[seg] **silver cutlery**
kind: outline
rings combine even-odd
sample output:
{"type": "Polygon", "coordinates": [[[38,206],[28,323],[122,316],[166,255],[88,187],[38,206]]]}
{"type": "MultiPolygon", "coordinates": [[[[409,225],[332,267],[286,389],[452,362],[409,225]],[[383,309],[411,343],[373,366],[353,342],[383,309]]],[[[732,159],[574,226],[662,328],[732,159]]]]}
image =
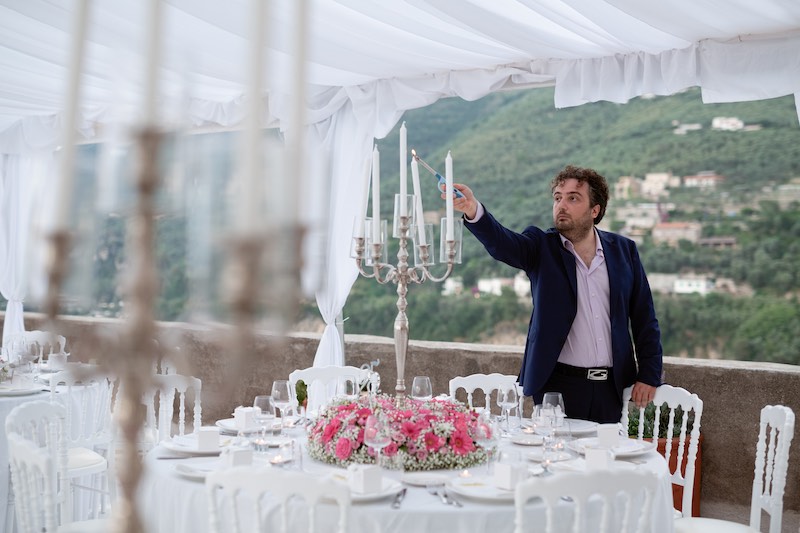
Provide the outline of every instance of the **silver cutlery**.
{"type": "Polygon", "coordinates": [[[191,456],[157,456],[159,457],[155,457],[155,459],[160,460],[178,460],[191,458],[191,456]]]}
{"type": "Polygon", "coordinates": [[[408,489],[404,487],[396,494],[391,504],[391,508],[395,509],[399,509],[408,489]]]}
{"type": "Polygon", "coordinates": [[[459,500],[452,496],[443,488],[442,493],[449,504],[458,507],[463,507],[463,505],[459,500]]]}

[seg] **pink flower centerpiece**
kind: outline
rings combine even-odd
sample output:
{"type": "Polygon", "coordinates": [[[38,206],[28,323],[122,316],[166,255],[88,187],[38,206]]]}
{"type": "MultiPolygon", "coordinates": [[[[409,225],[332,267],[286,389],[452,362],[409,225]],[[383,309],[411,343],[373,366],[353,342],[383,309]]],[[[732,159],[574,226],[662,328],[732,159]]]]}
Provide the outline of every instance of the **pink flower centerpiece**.
{"type": "MultiPolygon", "coordinates": [[[[383,458],[393,458],[401,460],[404,470],[465,469],[485,461],[487,456],[486,451],[472,440],[470,429],[475,427],[478,415],[462,404],[448,399],[436,399],[421,401],[405,398],[399,406],[396,398],[384,395],[377,395],[371,399],[365,395],[356,401],[340,400],[330,403],[310,429],[308,440],[308,451],[311,457],[322,462],[343,466],[353,463],[374,463],[376,454],[364,442],[364,428],[367,417],[375,412],[385,417],[391,428],[391,442],[382,451],[383,458]]],[[[389,461],[398,466],[398,461],[389,461]]]]}

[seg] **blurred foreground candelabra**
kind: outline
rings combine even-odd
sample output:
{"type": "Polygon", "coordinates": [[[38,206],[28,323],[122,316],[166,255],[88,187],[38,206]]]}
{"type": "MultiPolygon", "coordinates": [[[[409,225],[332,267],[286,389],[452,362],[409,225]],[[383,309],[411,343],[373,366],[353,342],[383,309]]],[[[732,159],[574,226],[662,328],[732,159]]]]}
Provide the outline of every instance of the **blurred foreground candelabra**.
{"type": "Polygon", "coordinates": [[[394,335],[397,377],[395,395],[404,398],[406,391],[404,375],[409,336],[409,322],[406,314],[408,285],[412,283],[421,284],[427,279],[439,283],[449,277],[455,264],[461,262],[461,239],[463,227],[462,221],[453,219],[452,200],[454,193],[452,178],[452,160],[449,153],[446,162],[448,179],[442,185],[446,198],[447,216],[441,220],[440,261],[446,265],[446,271],[439,278],[432,274],[430,269],[435,263],[432,256],[433,229],[431,224],[424,224],[416,154],[411,163],[414,191],[413,195],[406,194],[406,128],[404,122],[400,130],[400,194],[395,195],[395,207],[393,225],[393,237],[398,238],[397,266],[388,263],[388,255],[386,243],[386,221],[380,219],[379,199],[380,166],[377,148],[373,153],[372,171],[373,219],[358,218],[354,228],[354,247],[353,252],[360,274],[367,278],[372,278],[381,284],[393,283],[397,285],[397,304],[398,312],[394,324],[394,335]],[[414,253],[414,266],[409,265],[409,239],[414,253]]]}

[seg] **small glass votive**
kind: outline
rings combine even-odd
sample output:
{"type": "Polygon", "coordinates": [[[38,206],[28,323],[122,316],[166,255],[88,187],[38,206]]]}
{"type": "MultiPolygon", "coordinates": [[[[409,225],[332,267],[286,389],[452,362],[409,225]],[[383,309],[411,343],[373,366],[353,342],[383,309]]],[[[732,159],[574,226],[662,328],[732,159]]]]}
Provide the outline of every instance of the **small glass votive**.
{"type": "MultiPolygon", "coordinates": [[[[405,197],[405,203],[407,220],[406,224],[408,228],[408,235],[410,235],[414,228],[415,220],[414,211],[415,213],[415,195],[407,195],[405,197]]],[[[400,203],[401,201],[400,194],[395,194],[394,205],[393,230],[392,236],[395,238],[400,238],[400,203]]]]}
{"type": "Polygon", "coordinates": [[[430,266],[435,264],[435,255],[433,251],[433,225],[428,223],[429,224],[417,225],[413,226],[412,238],[414,254],[414,266],[430,266]],[[427,250],[428,256],[424,261],[422,257],[420,245],[422,243],[427,244],[427,250]]]}
{"type": "MultiPolygon", "coordinates": [[[[365,224],[366,224],[365,243],[365,249],[364,253],[365,265],[372,266],[374,261],[373,232],[372,218],[367,218],[365,224]]],[[[387,236],[387,221],[383,219],[379,223],[380,233],[380,242],[382,243],[380,250],[379,263],[385,264],[388,263],[388,248],[386,240],[387,236]]]]}
{"type": "MultiPolygon", "coordinates": [[[[462,264],[461,255],[463,228],[463,221],[460,217],[453,220],[454,226],[454,243],[455,249],[454,264],[462,264]]],[[[446,239],[446,232],[447,222],[446,218],[441,218],[441,224],[440,247],[440,263],[447,264],[448,260],[448,247],[446,239]]]]}

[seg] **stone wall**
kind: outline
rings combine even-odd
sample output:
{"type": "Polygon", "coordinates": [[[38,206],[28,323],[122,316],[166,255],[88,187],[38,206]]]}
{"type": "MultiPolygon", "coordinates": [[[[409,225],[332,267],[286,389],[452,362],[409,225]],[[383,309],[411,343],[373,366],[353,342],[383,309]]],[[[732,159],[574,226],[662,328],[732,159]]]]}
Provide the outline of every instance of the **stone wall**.
{"type": "MultiPolygon", "coordinates": [[[[694,391],[705,402],[701,429],[704,436],[702,468],[702,505],[718,502],[749,508],[760,409],[767,404],[785,404],[800,416],[800,367],[778,364],[667,358],[665,362],[665,378],[667,383],[694,391]]],[[[226,352],[224,337],[232,333],[186,324],[161,324],[163,345],[180,346],[176,361],[180,371],[198,376],[203,380],[203,419],[208,422],[228,417],[235,406],[250,403],[256,394],[268,392],[273,380],[287,377],[292,370],[312,366],[319,335],[293,334],[284,339],[266,334],[259,336],[254,352],[238,366],[226,352]]],[[[418,341],[411,341],[407,354],[405,378],[408,387],[414,375],[431,376],[435,394],[447,393],[449,379],[461,375],[496,372],[517,375],[522,353],[522,347],[418,341]]],[[[357,366],[378,359],[383,392],[393,393],[396,380],[394,344],[392,339],[359,335],[345,335],[346,364],[357,366]]],[[[63,323],[72,360],[87,361],[98,356],[92,352],[99,334],[119,327],[118,321],[68,317],[63,323]]],[[[794,442],[784,501],[787,511],[800,509],[800,463],[797,459],[800,442],[794,442]]],[[[42,316],[28,314],[25,319],[28,330],[42,328],[42,316]]],[[[529,399],[525,411],[531,410],[529,399]]]]}

